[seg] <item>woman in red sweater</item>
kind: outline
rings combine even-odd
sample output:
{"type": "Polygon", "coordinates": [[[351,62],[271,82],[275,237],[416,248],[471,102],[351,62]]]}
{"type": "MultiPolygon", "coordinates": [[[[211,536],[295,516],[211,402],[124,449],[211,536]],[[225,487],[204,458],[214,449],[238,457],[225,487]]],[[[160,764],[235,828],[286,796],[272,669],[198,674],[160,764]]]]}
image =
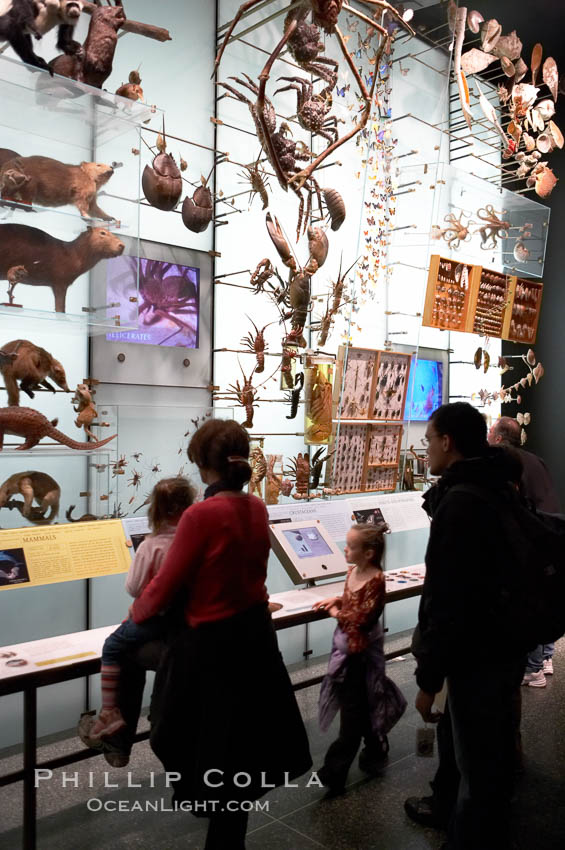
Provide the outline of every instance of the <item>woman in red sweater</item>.
{"type": "Polygon", "coordinates": [[[191,440],[187,456],[198,466],[202,480],[208,485],[203,501],[185,510],[162,568],[129,609],[134,622],[140,623],[174,604],[182,604],[185,625],[167,651],[157,673],[151,705],[151,745],[167,771],[182,776],[175,784],[174,802],[189,804],[193,813],[211,817],[205,850],[240,850],[244,848],[248,813],[237,809],[241,803],[256,800],[272,788],[304,773],[312,764],[305,730],[279,649],[267,605],[266,576],[269,545],[266,508],[261,500],[241,491],[250,478],[249,438],[243,427],[232,421],[210,420],[198,429],[191,440]]]}

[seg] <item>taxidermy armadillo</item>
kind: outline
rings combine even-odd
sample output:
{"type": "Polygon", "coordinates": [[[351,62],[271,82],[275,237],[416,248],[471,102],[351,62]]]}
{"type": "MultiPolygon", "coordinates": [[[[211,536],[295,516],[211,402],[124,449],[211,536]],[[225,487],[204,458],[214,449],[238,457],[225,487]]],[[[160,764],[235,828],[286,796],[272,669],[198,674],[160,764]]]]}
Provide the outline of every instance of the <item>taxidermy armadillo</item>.
{"type": "Polygon", "coordinates": [[[111,441],[116,435],[111,436],[103,440],[94,442],[79,442],[72,439],[56,428],[57,419],[50,421],[42,414],[34,409],[23,407],[6,407],[0,409],[0,451],[2,450],[5,433],[25,437],[25,442],[16,448],[20,450],[27,450],[33,448],[43,437],[48,437],[61,444],[76,450],[86,449],[91,450],[99,448],[111,441]]]}

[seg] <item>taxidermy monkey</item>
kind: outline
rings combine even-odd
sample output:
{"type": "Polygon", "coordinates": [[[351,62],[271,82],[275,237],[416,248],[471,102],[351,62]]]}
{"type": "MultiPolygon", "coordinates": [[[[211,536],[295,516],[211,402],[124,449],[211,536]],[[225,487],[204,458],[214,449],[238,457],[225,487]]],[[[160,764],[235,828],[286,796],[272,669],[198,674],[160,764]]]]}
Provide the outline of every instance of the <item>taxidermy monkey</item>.
{"type": "Polygon", "coordinates": [[[58,515],[61,491],[56,481],[46,473],[38,471],[28,471],[20,473],[16,473],[8,478],[0,487],[0,507],[18,508],[24,517],[38,524],[51,522],[58,515]],[[18,494],[24,495],[24,502],[8,502],[9,497],[18,494]],[[39,503],[39,509],[32,507],[34,499],[39,503]],[[44,516],[49,508],[51,510],[49,516],[44,516]]]}
{"type": "Polygon", "coordinates": [[[35,18],[35,25],[40,34],[44,35],[56,26],[58,27],[57,48],[68,55],[75,55],[82,45],[73,39],[75,26],[78,22],[84,4],[82,0],[35,0],[38,11],[35,18]]]}
{"type": "Polygon", "coordinates": [[[41,39],[42,36],[35,23],[35,16],[37,12],[37,6],[34,0],[0,0],[0,41],[7,41],[23,62],[35,67],[47,70],[52,74],[46,61],[34,53],[30,32],[37,39],[41,39]]]}
{"type": "Polygon", "coordinates": [[[5,385],[8,395],[8,406],[19,406],[19,389],[23,390],[31,399],[35,396],[33,391],[42,386],[55,393],[55,388],[46,380],[49,376],[58,386],[66,392],[71,391],[67,384],[64,367],[49,352],[27,340],[15,340],[4,345],[2,351],[8,355],[15,355],[14,359],[9,363],[0,362],[0,370],[4,378],[5,385]]]}
{"type": "Polygon", "coordinates": [[[25,204],[36,204],[46,207],[57,207],[71,204],[76,206],[81,216],[103,219],[108,221],[113,219],[97,205],[96,198],[97,191],[113,176],[114,168],[110,165],[92,162],[83,162],[78,165],[69,165],[48,157],[40,156],[29,156],[9,160],[0,167],[0,197],[5,200],[19,201],[25,204]]]}

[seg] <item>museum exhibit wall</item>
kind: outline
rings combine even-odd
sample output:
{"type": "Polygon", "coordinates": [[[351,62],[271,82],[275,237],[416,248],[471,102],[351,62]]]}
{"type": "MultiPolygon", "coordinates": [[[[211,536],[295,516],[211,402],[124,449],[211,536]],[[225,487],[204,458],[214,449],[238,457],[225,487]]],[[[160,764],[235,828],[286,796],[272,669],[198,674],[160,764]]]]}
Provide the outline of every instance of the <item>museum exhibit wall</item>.
{"type": "MultiPolygon", "coordinates": [[[[69,322],[51,312],[48,319],[26,315],[25,331],[14,331],[15,321],[0,310],[2,340],[29,337],[68,364],[69,387],[89,376],[98,379],[95,400],[116,439],[96,462],[107,469],[96,483],[87,457],[49,458],[65,496],[60,521],[71,502],[100,514],[100,493],[125,515],[144,516],[143,501],[160,476],[197,473],[186,460],[186,446],[197,425],[213,414],[244,421],[244,409],[225,394],[253,370],[255,359],[240,340],[256,328],[264,328],[268,346],[264,373],[253,377],[258,390],[251,440],[267,454],[283,455],[285,468],[304,448],[304,402],[292,421],[279,374],[282,330],[274,301],[250,287],[251,272],[266,257],[288,277],[268,235],[260,196],[250,201],[244,168],[258,158],[260,148],[248,106],[210,81],[215,49],[216,4],[170,0],[158,7],[146,0],[126,4],[127,17],[169,28],[173,39],[165,44],[128,34],[119,39],[112,74],[104,87],[111,93],[139,66],[147,107],[156,106],[125,131],[101,143],[89,123],[66,134],[59,127],[53,131],[30,110],[9,119],[2,144],[24,153],[40,153],[70,162],[93,158],[123,163],[99,197],[100,204],[121,219],[126,253],[200,269],[199,347],[139,345],[110,323],[111,309],[99,320],[69,322]],[[186,163],[183,197],[208,176],[216,194],[215,221],[200,235],[187,231],[178,210],[164,213],[144,202],[139,174],[153,160],[158,133],[164,134],[170,154],[186,163]],[[112,466],[122,455],[128,462],[125,475],[111,475],[112,466]],[[95,504],[76,502],[75,493],[92,492],[95,504]],[[143,476],[138,485],[131,484],[135,472],[143,476]],[[212,405],[211,387],[220,395],[212,405]]],[[[535,216],[541,230],[545,214],[537,203],[513,197],[496,183],[501,154],[490,142],[476,139],[472,157],[455,155],[449,129],[456,120],[449,55],[426,39],[398,39],[390,72],[391,90],[380,89],[379,115],[372,116],[367,132],[340,148],[333,165],[317,172],[321,188],[338,190],[348,211],[339,234],[328,229],[329,251],[325,266],[312,277],[313,319],[321,317],[331,282],[359,257],[359,264],[347,278],[354,302],[339,314],[324,350],[336,356],[341,346],[431,353],[445,364],[444,401],[465,398],[477,403],[478,388],[494,393],[501,384],[497,368],[478,374],[472,363],[478,336],[422,326],[431,256],[436,254],[501,271],[507,264],[504,239],[485,252],[478,236],[456,251],[435,237],[451,213],[471,218],[486,204],[512,209],[515,216],[535,216]]],[[[0,593],[0,644],[13,643],[119,622],[129,605],[121,574],[72,582],[0,593]]],[[[283,18],[279,17],[254,30],[245,40],[229,44],[217,78],[253,100],[253,93],[229,77],[256,78],[280,34],[283,18]]],[[[39,691],[39,735],[70,728],[84,707],[85,682],[77,681],[39,691]]],[[[287,664],[327,653],[334,624],[326,621],[279,632],[279,641],[287,664]]],[[[273,175],[269,179],[269,212],[277,217],[302,266],[308,259],[308,237],[296,241],[297,197],[282,191],[273,175]]],[[[106,268],[101,264],[70,288],[68,312],[78,318],[84,305],[99,306],[108,297],[106,268]]],[[[403,567],[423,561],[427,529],[389,535],[387,568],[403,567]]],[[[358,109],[357,96],[342,59],[331,111],[348,126],[358,109]]],[[[21,740],[22,702],[18,695],[0,701],[0,747],[21,740]]],[[[41,393],[36,406],[49,417],[59,416],[61,429],[79,439],[68,397],[41,393]]],[[[347,42],[366,81],[372,79],[371,52],[354,21],[343,22],[347,42]]],[[[84,227],[79,218],[43,210],[32,223],[68,239],[84,227]]],[[[418,600],[400,602],[386,611],[390,635],[415,625],[418,600]]],[[[286,120],[299,138],[305,135],[296,123],[297,91],[276,94],[277,123],[286,120]]],[[[294,586],[275,555],[270,556],[267,587],[272,594],[294,586]]],[[[414,445],[421,455],[425,422],[404,422],[402,452],[414,445]]],[[[121,324],[148,330],[138,304],[120,304],[121,324]]],[[[268,93],[289,84],[276,78],[301,74],[282,59],[274,64],[268,93]]],[[[21,287],[27,298],[38,292],[37,308],[52,310],[51,290],[21,287]]],[[[240,3],[235,0],[219,0],[217,22],[231,20],[240,3]]],[[[36,45],[38,54],[54,55],[52,34],[36,45]]],[[[334,39],[325,38],[327,55],[341,60],[334,39]]],[[[98,677],[91,677],[91,703],[99,704],[98,677]]],[[[493,338],[488,347],[495,365],[501,344],[493,338]]],[[[0,519],[4,527],[18,519],[4,510],[0,519]]],[[[324,140],[310,139],[313,151],[323,151],[324,140]]],[[[317,348],[316,330],[307,336],[308,347],[317,348]]],[[[495,401],[484,412],[495,417],[500,409],[495,401]]],[[[268,6],[271,13],[287,5],[277,1],[268,6]]],[[[85,36],[88,20],[80,23],[79,41],[85,36]]],[[[471,109],[479,116],[477,94],[471,109]]],[[[315,201],[313,223],[319,224],[315,201]]],[[[264,17],[259,11],[247,23],[264,17]]]]}

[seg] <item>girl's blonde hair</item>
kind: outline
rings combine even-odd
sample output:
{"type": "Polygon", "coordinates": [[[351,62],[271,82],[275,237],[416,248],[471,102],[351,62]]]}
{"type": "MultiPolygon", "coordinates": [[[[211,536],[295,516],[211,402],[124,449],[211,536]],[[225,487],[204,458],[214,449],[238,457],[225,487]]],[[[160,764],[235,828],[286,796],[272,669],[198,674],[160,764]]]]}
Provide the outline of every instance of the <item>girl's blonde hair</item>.
{"type": "Polygon", "coordinates": [[[363,550],[372,549],[374,553],[371,562],[374,566],[380,567],[381,565],[385,549],[385,536],[390,530],[388,525],[384,522],[377,525],[370,523],[356,523],[351,526],[351,530],[357,533],[363,550]]]}
{"type": "Polygon", "coordinates": [[[148,513],[149,526],[154,534],[158,534],[162,527],[168,523],[180,519],[181,514],[194,502],[195,491],[187,479],[183,477],[174,477],[160,480],[153,488],[148,513]]]}

